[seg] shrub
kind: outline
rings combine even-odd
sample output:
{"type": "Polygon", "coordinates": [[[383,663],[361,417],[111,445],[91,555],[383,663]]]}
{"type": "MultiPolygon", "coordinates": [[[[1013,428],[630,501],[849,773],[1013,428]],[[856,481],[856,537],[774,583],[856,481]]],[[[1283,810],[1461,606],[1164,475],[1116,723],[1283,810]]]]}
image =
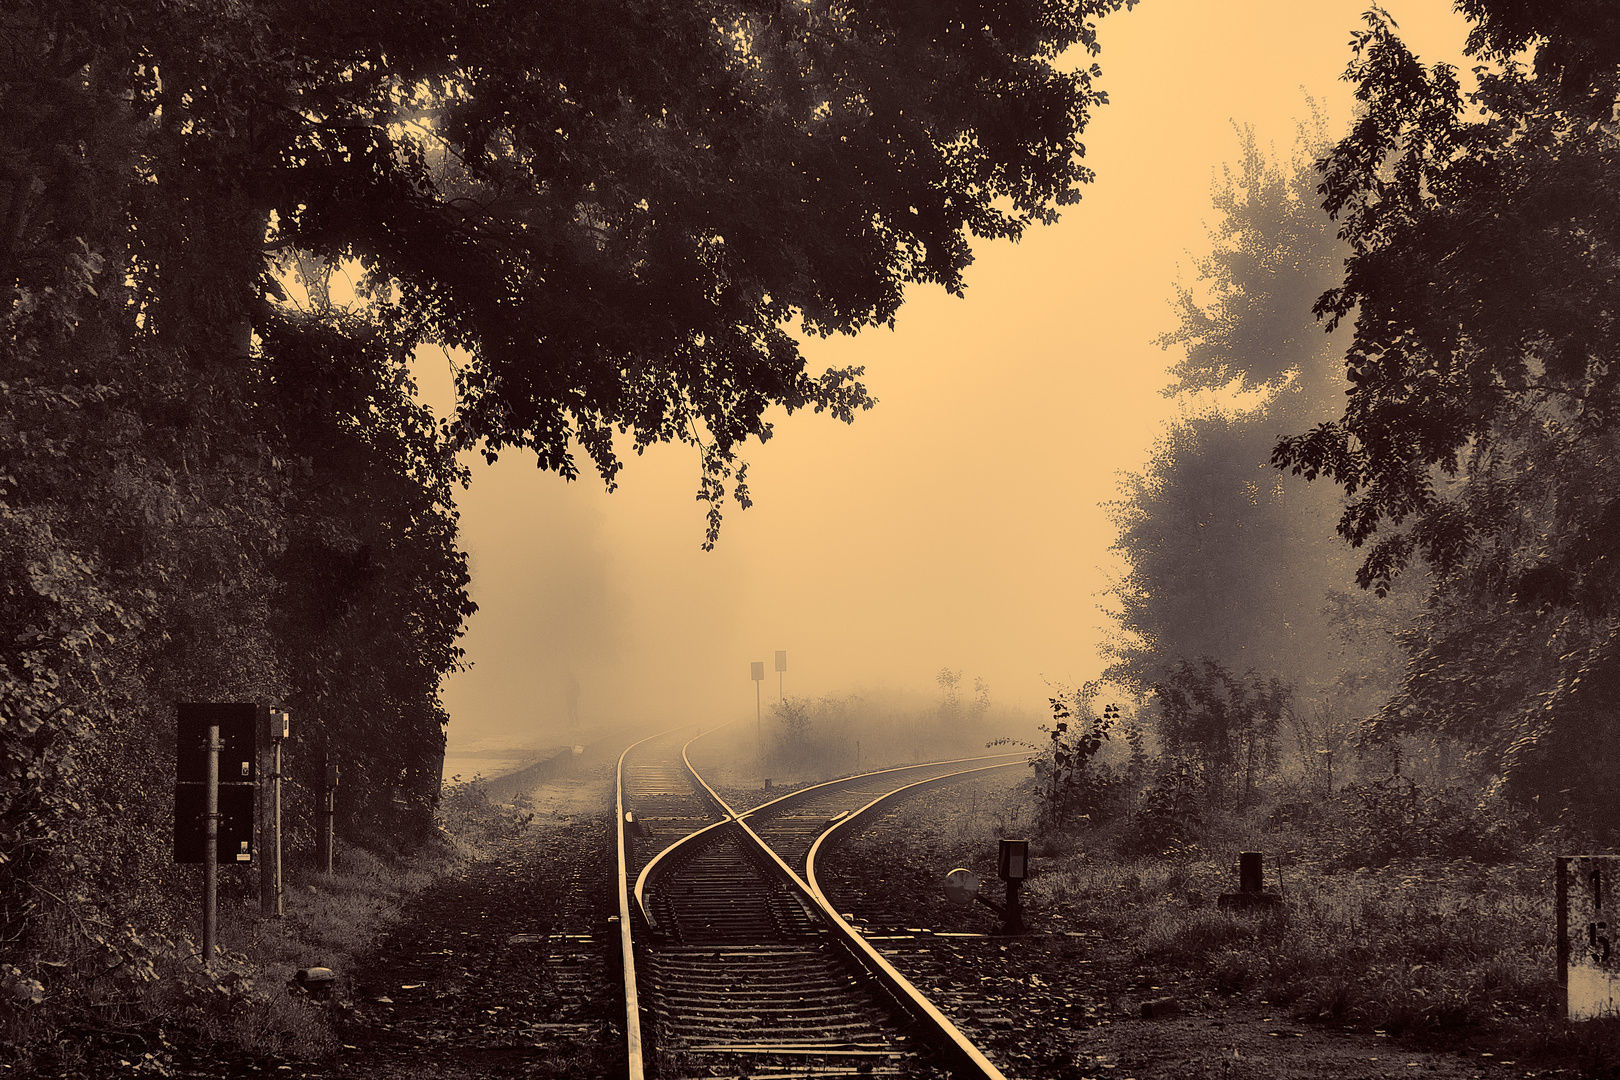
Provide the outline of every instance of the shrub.
{"type": "Polygon", "coordinates": [[[457,775],[443,788],[437,813],[437,822],[440,828],[454,840],[478,848],[521,835],[535,818],[530,802],[521,796],[509,804],[496,803],[490,798],[485,781],[480,776],[464,782],[457,775]]]}
{"type": "Polygon", "coordinates": [[[1423,856],[1472,859],[1480,863],[1501,863],[1516,856],[1524,846],[1522,816],[1509,809],[1500,799],[1473,797],[1456,787],[1428,791],[1410,778],[1396,774],[1371,783],[1347,785],[1334,796],[1332,829],[1324,830],[1331,839],[1335,864],[1346,867],[1383,866],[1398,857],[1423,856]]]}
{"type": "Polygon", "coordinates": [[[1054,722],[1039,729],[1049,737],[1044,746],[1011,739],[998,739],[987,745],[1019,745],[1034,751],[1028,763],[1036,773],[1037,826],[1042,832],[1066,830],[1113,816],[1119,810],[1124,788],[1123,778],[1097,758],[1122,714],[1118,706],[1109,703],[1098,716],[1090,705],[1101,686],[1096,682],[1085,684],[1079,691],[1061,690],[1049,700],[1054,722]]]}

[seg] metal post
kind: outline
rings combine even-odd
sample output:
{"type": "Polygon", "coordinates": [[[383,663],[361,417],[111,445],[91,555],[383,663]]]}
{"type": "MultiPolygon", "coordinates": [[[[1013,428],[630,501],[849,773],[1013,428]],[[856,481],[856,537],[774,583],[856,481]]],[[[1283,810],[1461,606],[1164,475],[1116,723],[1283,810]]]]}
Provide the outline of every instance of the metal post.
{"type": "Polygon", "coordinates": [[[271,756],[270,819],[273,837],[267,851],[272,889],[266,913],[276,918],[284,917],[282,874],[282,818],[281,795],[282,765],[282,739],[273,737],[271,756]]]}
{"type": "Polygon", "coordinates": [[[763,759],[761,695],[760,690],[761,681],[756,679],[756,738],[757,752],[763,759]]]}
{"type": "Polygon", "coordinates": [[[1263,891],[1263,875],[1262,852],[1240,852],[1239,869],[1240,882],[1239,891],[1243,893],[1258,893],[1263,891]]]}
{"type": "Polygon", "coordinates": [[[219,798],[219,758],[221,747],[219,723],[213,723],[207,728],[204,833],[203,961],[206,970],[211,967],[217,946],[217,905],[219,798]]]}
{"type": "Polygon", "coordinates": [[[335,792],[338,780],[338,767],[332,763],[326,763],[323,770],[323,784],[321,817],[322,821],[317,833],[318,841],[317,860],[326,875],[331,875],[333,871],[335,792]]]}
{"type": "Polygon", "coordinates": [[[1009,880],[1006,884],[1006,900],[1003,932],[1010,935],[1022,934],[1026,931],[1022,917],[1020,898],[1021,880],[1009,880]]]}
{"type": "Polygon", "coordinates": [[[288,732],[288,715],[285,710],[273,706],[261,714],[260,799],[260,825],[259,834],[261,915],[267,918],[280,918],[284,916],[284,899],[282,873],[282,816],[281,812],[282,742],[288,732]]]}

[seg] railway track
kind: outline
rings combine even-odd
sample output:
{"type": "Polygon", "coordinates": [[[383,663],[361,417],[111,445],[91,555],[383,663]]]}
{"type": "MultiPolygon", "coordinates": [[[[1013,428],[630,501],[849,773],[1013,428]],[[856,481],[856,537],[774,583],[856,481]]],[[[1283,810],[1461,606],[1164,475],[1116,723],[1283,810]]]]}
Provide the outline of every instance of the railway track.
{"type": "Polygon", "coordinates": [[[888,770],[805,789],[739,813],[703,781],[686,756],[690,731],[667,733],[626,750],[619,767],[620,886],[630,1079],[728,1075],[766,1079],[814,1075],[1000,1077],[1000,1073],[929,1002],[831,910],[804,874],[813,845],[824,832],[894,790],[1020,760],[1010,756],[888,770]]]}

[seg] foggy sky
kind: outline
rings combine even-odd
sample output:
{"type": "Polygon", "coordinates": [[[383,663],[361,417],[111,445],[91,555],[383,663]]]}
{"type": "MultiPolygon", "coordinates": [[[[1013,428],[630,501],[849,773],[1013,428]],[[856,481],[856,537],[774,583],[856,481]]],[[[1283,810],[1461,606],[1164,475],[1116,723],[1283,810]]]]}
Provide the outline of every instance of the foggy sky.
{"type": "MultiPolygon", "coordinates": [[[[493,468],[475,464],[473,484],[458,500],[479,610],[463,641],[473,669],[447,679],[451,750],[508,742],[547,744],[576,738],[564,729],[572,678],[582,724],[716,722],[754,714],[750,661],[766,662],[766,701],[776,697],[773,650],[788,650],[787,693],[816,695],[882,687],[932,692],[941,666],[987,679],[994,703],[1042,708],[1051,683],[1073,684],[1098,675],[1115,530],[1100,504],[1115,498],[1119,472],[1141,468],[1172,407],[1160,394],[1170,357],[1151,342],[1173,325],[1172,288],[1207,245],[1212,175],[1239,152],[1231,120],[1255,125],[1262,141],[1286,156],[1308,92],[1325,105],[1337,137],[1351,113],[1350,88],[1340,80],[1366,0],[1209,3],[1205,0],[1145,0],[1134,11],[1101,19],[1103,87],[1111,98],[1083,136],[1097,180],[1057,226],[1031,228],[1021,244],[977,242],[963,300],[934,287],[911,287],[895,329],[804,344],[810,370],[860,363],[879,406],[847,426],[825,416],[775,414],[776,438],[745,448],[754,508],[729,506],[716,550],[701,552],[705,507],[696,501],[699,461],[688,447],[662,447],[629,461],[612,496],[589,474],[571,485],[536,469],[531,458],[509,453],[493,468]]],[[[1466,24],[1442,0],[1385,4],[1422,60],[1459,60],[1466,24]]],[[[451,401],[446,362],[421,357],[422,394],[442,416],[451,401]]]]}

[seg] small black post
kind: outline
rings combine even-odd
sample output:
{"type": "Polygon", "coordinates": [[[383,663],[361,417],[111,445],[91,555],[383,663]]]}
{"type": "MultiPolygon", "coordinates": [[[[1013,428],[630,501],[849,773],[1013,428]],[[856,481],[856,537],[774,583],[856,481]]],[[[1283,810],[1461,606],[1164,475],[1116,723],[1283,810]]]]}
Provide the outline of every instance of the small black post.
{"type": "Polygon", "coordinates": [[[999,841],[998,864],[998,876],[1006,882],[1006,902],[1003,913],[1004,922],[1003,933],[1011,935],[1025,933],[1020,900],[1020,888],[1028,874],[1029,841],[1021,839],[1003,839],[999,841]]]}
{"type": "Polygon", "coordinates": [[[1026,929],[1023,921],[1020,897],[1022,880],[1009,880],[1006,884],[1006,900],[1003,933],[1010,935],[1023,934],[1026,929]]]}
{"type": "Polygon", "coordinates": [[[1263,891],[1262,852],[1241,852],[1239,864],[1240,893],[1258,893],[1263,891]]]}

